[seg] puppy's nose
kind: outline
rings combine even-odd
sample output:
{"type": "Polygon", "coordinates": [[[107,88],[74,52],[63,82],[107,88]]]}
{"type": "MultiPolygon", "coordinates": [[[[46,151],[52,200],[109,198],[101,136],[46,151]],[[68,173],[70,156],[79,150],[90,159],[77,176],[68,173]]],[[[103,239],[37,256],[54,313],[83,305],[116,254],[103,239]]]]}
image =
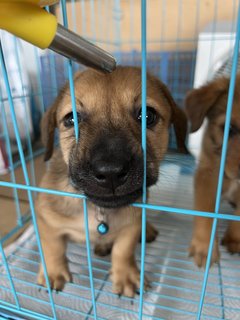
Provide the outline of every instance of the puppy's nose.
{"type": "Polygon", "coordinates": [[[92,170],[94,178],[98,185],[109,189],[114,190],[119,186],[123,184],[127,179],[128,174],[129,170],[130,167],[129,162],[121,162],[113,161],[115,162],[107,161],[109,162],[103,161],[97,161],[92,165],[92,170]]]}

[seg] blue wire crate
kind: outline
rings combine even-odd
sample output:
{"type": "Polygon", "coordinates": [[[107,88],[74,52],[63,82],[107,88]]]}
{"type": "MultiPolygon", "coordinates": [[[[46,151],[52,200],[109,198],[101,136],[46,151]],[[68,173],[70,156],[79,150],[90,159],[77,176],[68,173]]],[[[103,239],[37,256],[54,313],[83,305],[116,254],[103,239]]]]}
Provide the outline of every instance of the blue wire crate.
{"type": "MultiPolygon", "coordinates": [[[[90,244],[87,221],[87,200],[85,196],[37,188],[35,159],[43,150],[36,141],[39,133],[39,118],[54,100],[63,84],[68,80],[70,85],[73,111],[76,112],[73,77],[74,73],[82,67],[50,52],[43,54],[35,48],[30,49],[36,74],[27,91],[22,92],[21,98],[23,102],[26,94],[31,106],[35,140],[31,135],[27,125],[24,139],[20,136],[18,126],[19,122],[16,116],[16,102],[19,97],[15,97],[6,55],[2,45],[0,52],[0,75],[3,80],[6,97],[0,100],[1,113],[0,138],[4,142],[8,158],[10,180],[0,179],[0,188],[11,190],[16,212],[16,224],[8,234],[0,236],[0,318],[27,319],[172,319],[240,319],[240,256],[230,256],[225,249],[221,246],[221,261],[210,269],[210,260],[217,221],[220,237],[225,231],[227,219],[240,221],[240,217],[233,216],[231,208],[225,204],[220,207],[221,190],[227,146],[227,133],[229,129],[234,83],[238,59],[240,32],[240,14],[239,14],[232,65],[226,124],[215,213],[193,212],[193,177],[196,166],[194,158],[187,155],[178,155],[174,152],[168,154],[160,166],[160,178],[156,186],[150,189],[150,198],[146,202],[146,187],[144,183],[142,204],[132,204],[142,208],[142,239],[145,239],[145,221],[147,216],[160,231],[156,242],[145,245],[145,241],[136,249],[137,261],[141,270],[141,283],[140,294],[133,299],[118,297],[112,293],[109,275],[110,258],[100,258],[94,255],[90,244]],[[56,293],[46,288],[39,287],[36,282],[38,268],[40,261],[44,262],[35,214],[34,200],[38,192],[52,193],[61,196],[80,197],[84,204],[85,223],[87,240],[85,245],[69,244],[67,254],[74,283],[68,283],[62,292],[56,293]],[[208,216],[214,219],[206,270],[196,268],[188,255],[187,249],[191,236],[192,219],[193,215],[208,216]],[[31,225],[19,239],[5,248],[6,241],[23,229],[30,219],[31,225]],[[145,272],[152,285],[146,293],[143,289],[143,276],[145,272]],[[16,171],[17,166],[23,171],[24,183],[19,183],[16,171]],[[29,211],[22,210],[21,201],[23,197],[29,203],[29,211]],[[8,128],[11,124],[14,132],[14,139],[10,139],[8,128]],[[11,123],[6,119],[6,108],[11,117],[11,123]]],[[[186,92],[193,87],[196,58],[196,50],[197,36],[200,30],[201,2],[197,0],[192,3],[194,14],[194,36],[184,37],[181,33],[184,28],[184,1],[176,1],[177,23],[177,31],[175,37],[167,38],[167,23],[168,5],[166,0],[153,1],[153,6],[145,1],[95,0],[66,2],[62,0],[60,12],[57,6],[57,15],[76,32],[80,26],[81,35],[111,51],[122,65],[142,66],[142,94],[143,116],[146,111],[146,73],[147,69],[166,83],[178,104],[183,105],[186,92]],[[147,30],[152,28],[151,21],[154,11],[158,13],[160,30],[157,38],[151,38],[147,30]],[[125,39],[122,35],[125,19],[129,15],[129,38],[125,39]],[[104,21],[109,21],[108,29],[104,31],[104,21]],[[136,9],[136,2],[141,10],[141,18],[136,9]],[[191,50],[184,45],[192,43],[191,50]],[[67,20],[71,17],[72,24],[67,20]]],[[[220,1],[214,0],[211,18],[213,22],[213,32],[218,18],[218,8],[220,1]]],[[[142,146],[145,156],[144,160],[146,165],[146,123],[142,121],[142,146]]],[[[236,19],[236,12],[240,11],[238,1],[232,1],[233,10],[230,16],[232,20],[236,19]]],[[[170,148],[175,144],[174,136],[170,135],[170,148]]],[[[13,54],[18,60],[18,44],[13,54]]],[[[20,75],[22,70],[18,64],[20,75]]]]}

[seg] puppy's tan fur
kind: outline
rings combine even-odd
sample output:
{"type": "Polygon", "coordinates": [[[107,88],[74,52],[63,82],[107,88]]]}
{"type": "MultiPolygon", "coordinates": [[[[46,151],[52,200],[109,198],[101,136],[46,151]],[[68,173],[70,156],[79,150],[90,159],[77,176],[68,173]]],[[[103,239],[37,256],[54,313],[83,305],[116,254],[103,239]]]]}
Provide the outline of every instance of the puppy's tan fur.
{"type": "MultiPolygon", "coordinates": [[[[71,149],[76,147],[78,160],[83,161],[89,154],[91,147],[103,129],[113,130],[118,129],[124,130],[129,140],[133,141],[134,152],[141,153],[141,124],[133,117],[133,108],[141,106],[141,70],[137,68],[119,67],[111,74],[100,74],[90,69],[75,76],[75,91],[78,111],[85,113],[87,120],[82,121],[79,126],[80,136],[80,143],[76,146],[74,128],[66,129],[63,124],[62,120],[71,110],[71,100],[68,85],[63,89],[56,101],[44,116],[42,123],[42,136],[46,149],[46,159],[51,158],[47,171],[42,180],[41,187],[76,193],[76,189],[69,183],[68,171],[70,162],[76,161],[70,157],[71,149]],[[54,132],[55,128],[59,128],[60,148],[53,151],[54,132]]],[[[83,204],[81,199],[44,194],[39,194],[37,205],[38,222],[45,259],[52,288],[57,289],[62,289],[66,281],[70,281],[71,277],[65,255],[67,241],[71,240],[76,242],[85,241],[85,232],[83,210],[83,204]]],[[[112,248],[112,263],[111,274],[114,292],[128,296],[133,296],[136,288],[139,287],[139,272],[134,255],[134,251],[141,234],[141,210],[131,206],[127,206],[111,209],[104,209],[108,216],[109,232],[105,235],[100,235],[97,231],[96,206],[88,200],[88,221],[91,242],[96,244],[95,252],[106,255],[112,248]]],[[[182,111],[178,109],[166,87],[157,79],[148,74],[147,81],[147,104],[152,106],[156,109],[160,116],[156,125],[147,131],[148,165],[154,174],[158,174],[159,164],[166,151],[168,143],[169,125],[173,123],[176,133],[179,151],[186,151],[184,141],[186,133],[186,119],[182,111]]],[[[154,228],[147,224],[147,238],[152,241],[156,235],[154,228]]],[[[38,284],[45,285],[45,279],[41,266],[38,278],[38,284]]]]}
{"type": "MultiPolygon", "coordinates": [[[[208,122],[203,138],[199,164],[195,176],[195,209],[201,211],[214,212],[217,186],[221,156],[222,144],[227,102],[229,83],[229,79],[225,78],[219,78],[198,89],[192,90],[188,95],[186,99],[186,110],[192,126],[191,131],[193,132],[199,129],[204,119],[207,118],[208,122]]],[[[240,170],[240,75],[237,75],[231,121],[231,125],[225,169],[223,188],[222,193],[236,208],[235,212],[236,216],[240,214],[240,190],[239,186],[240,170]]],[[[192,239],[189,251],[191,256],[193,256],[196,264],[200,267],[205,266],[212,226],[212,219],[201,217],[194,217],[194,226],[192,239]]],[[[222,242],[228,249],[232,253],[240,252],[240,223],[232,221],[229,226],[222,242]]],[[[212,263],[219,260],[218,240],[216,235],[215,243],[212,255],[212,263]]]]}

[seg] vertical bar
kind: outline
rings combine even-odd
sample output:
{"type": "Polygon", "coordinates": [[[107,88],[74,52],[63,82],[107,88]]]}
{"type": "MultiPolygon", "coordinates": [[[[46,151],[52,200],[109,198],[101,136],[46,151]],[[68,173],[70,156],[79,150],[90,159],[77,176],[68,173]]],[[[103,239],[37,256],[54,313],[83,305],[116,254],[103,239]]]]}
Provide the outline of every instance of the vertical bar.
{"type": "Polygon", "coordinates": [[[169,55],[167,55],[164,51],[164,42],[165,36],[166,14],[166,0],[162,0],[162,7],[161,24],[161,32],[160,39],[161,47],[160,66],[160,71],[159,78],[166,84],[168,83],[167,74],[163,77],[165,70],[162,69],[164,65],[166,69],[165,60],[164,62],[161,60],[167,57],[168,60],[169,55]],[[164,79],[165,77],[165,81],[164,79]]]}
{"type": "Polygon", "coordinates": [[[39,98],[38,99],[40,102],[40,109],[41,117],[44,114],[45,110],[44,102],[43,97],[43,92],[42,87],[40,73],[41,75],[41,70],[39,58],[38,52],[36,47],[34,47],[34,53],[37,66],[37,70],[36,75],[38,89],[37,92],[39,98]]]}
{"type": "Polygon", "coordinates": [[[146,77],[147,73],[147,55],[146,34],[146,20],[146,10],[147,12],[146,0],[142,0],[141,15],[141,19],[142,23],[141,28],[142,35],[141,36],[142,64],[142,124],[142,144],[144,163],[144,167],[143,188],[143,203],[147,202],[146,201],[147,196],[146,187],[146,170],[147,156],[146,147],[147,149],[146,143],[147,139],[146,134],[146,110],[147,88],[147,81],[146,77]]]}
{"type": "Polygon", "coordinates": [[[131,47],[131,64],[134,65],[135,65],[134,60],[134,41],[133,43],[134,39],[134,23],[135,19],[134,10],[134,0],[131,0],[130,3],[130,18],[131,16],[130,23],[130,42],[132,46],[131,47]]]}
{"type": "Polygon", "coordinates": [[[229,86],[227,106],[225,125],[224,131],[222,151],[221,158],[219,176],[218,182],[219,180],[217,191],[217,195],[215,207],[215,212],[219,212],[221,198],[223,181],[224,176],[225,164],[227,152],[228,141],[229,135],[229,131],[231,119],[232,109],[236,79],[237,70],[238,64],[239,44],[240,36],[240,7],[239,5],[238,12],[237,27],[236,34],[234,50],[232,61],[232,65],[230,82],[229,86]]]}
{"type": "Polygon", "coordinates": [[[215,45],[215,41],[216,37],[215,38],[216,29],[216,25],[218,9],[218,0],[215,0],[214,5],[214,11],[213,24],[212,33],[211,42],[211,46],[209,58],[208,67],[208,72],[207,77],[209,80],[209,71],[211,70],[210,66],[212,65],[212,59],[215,45]]]}
{"type": "Polygon", "coordinates": [[[179,85],[180,81],[179,76],[179,68],[180,70],[179,62],[181,54],[180,53],[180,39],[181,35],[182,17],[182,0],[178,0],[178,15],[177,32],[176,49],[174,63],[174,70],[173,87],[174,93],[176,97],[179,97],[179,85]]]}
{"type": "Polygon", "coordinates": [[[85,199],[83,199],[84,216],[84,220],[86,236],[87,255],[88,265],[89,271],[89,275],[91,291],[91,295],[93,306],[94,315],[94,319],[97,320],[97,313],[95,296],[94,283],[93,279],[92,266],[91,253],[91,249],[89,235],[88,217],[87,204],[87,200],[85,199]]]}
{"type": "MultiPolygon", "coordinates": [[[[78,0],[80,1],[81,11],[80,9],[81,13],[81,34],[83,37],[87,37],[86,30],[86,20],[85,5],[85,0],[78,0]]],[[[78,67],[79,69],[79,64],[78,67]]]]}
{"type": "MultiPolygon", "coordinates": [[[[19,153],[21,161],[25,182],[27,186],[30,186],[30,182],[29,179],[25,160],[22,146],[17,123],[11,92],[9,81],[8,77],[5,63],[3,53],[1,42],[0,43],[0,65],[3,71],[3,76],[6,87],[9,104],[14,131],[16,138],[19,153]]],[[[43,265],[44,275],[45,276],[52,310],[54,319],[57,319],[55,307],[51,289],[48,277],[45,261],[43,254],[37,223],[32,194],[28,188],[28,196],[33,223],[37,241],[38,247],[40,252],[41,260],[43,265]]]]}
{"type": "Polygon", "coordinates": [[[103,28],[104,22],[106,19],[106,17],[104,15],[106,14],[104,10],[103,9],[102,4],[103,4],[102,0],[97,0],[97,14],[98,12],[97,16],[98,20],[94,23],[97,23],[98,36],[98,40],[104,40],[104,38],[102,36],[104,35],[103,28]]]}
{"type": "MultiPolygon", "coordinates": [[[[4,102],[1,101],[1,108],[3,128],[4,136],[6,144],[6,148],[9,162],[9,166],[11,178],[12,183],[16,183],[16,179],[14,170],[12,153],[11,149],[11,145],[7,123],[7,119],[5,110],[4,106],[4,102]]],[[[22,216],[21,209],[19,203],[19,199],[18,195],[17,188],[13,188],[14,202],[15,202],[17,219],[17,224],[20,226],[22,226],[22,216]]],[[[0,89],[0,93],[2,97],[1,91],[0,89]]]]}
{"type": "MultiPolygon", "coordinates": [[[[146,189],[146,165],[147,161],[146,142],[146,96],[147,85],[146,80],[147,65],[146,67],[147,48],[146,46],[147,24],[146,26],[147,18],[147,11],[146,0],[141,0],[141,43],[142,65],[142,115],[141,119],[142,121],[141,126],[142,124],[142,139],[143,161],[144,170],[143,181],[143,190],[142,203],[146,203],[147,194],[146,189]]],[[[143,307],[144,282],[145,257],[146,235],[146,208],[142,208],[142,226],[141,259],[141,267],[140,282],[139,317],[140,320],[142,319],[143,307]]]]}
{"type": "Polygon", "coordinates": [[[113,11],[115,23],[114,22],[115,28],[115,41],[117,49],[116,56],[117,61],[120,65],[122,61],[121,44],[121,28],[120,24],[122,12],[121,11],[121,7],[120,0],[114,0],[114,4],[113,11]]]}
{"type": "MultiPolygon", "coordinates": [[[[196,46],[197,46],[198,37],[197,39],[197,37],[199,28],[200,14],[200,0],[196,0],[196,8],[195,25],[195,41],[193,41],[196,46]]],[[[190,82],[189,87],[193,85],[195,71],[194,66],[194,57],[192,57],[191,67],[191,71],[190,82]]]]}
{"type": "Polygon", "coordinates": [[[82,29],[82,34],[85,38],[86,34],[86,21],[85,6],[85,0],[81,0],[81,13],[82,29]]]}
{"type": "Polygon", "coordinates": [[[167,11],[166,0],[162,0],[162,7],[161,24],[161,34],[160,43],[162,39],[162,43],[161,45],[163,46],[162,50],[163,52],[164,44],[165,34],[166,18],[167,11]]]}
{"type": "MultiPolygon", "coordinates": [[[[76,0],[71,0],[71,8],[72,20],[72,24],[71,29],[73,29],[77,34],[77,27],[76,12],[76,0]]],[[[79,64],[75,62],[73,62],[73,70],[79,69],[79,64]]]]}
{"type": "MultiPolygon", "coordinates": [[[[76,0],[71,0],[71,7],[72,19],[73,23],[72,21],[73,27],[72,25],[73,30],[77,33],[77,26],[76,11],[76,0]]],[[[78,70],[79,68],[79,64],[75,62],[73,62],[73,70],[78,70]]]]}
{"type": "MultiPolygon", "coordinates": [[[[229,135],[229,131],[231,119],[232,107],[234,95],[234,91],[236,79],[238,59],[239,50],[240,30],[240,7],[239,5],[238,10],[237,28],[236,35],[233,58],[228,96],[226,116],[224,132],[220,166],[218,181],[217,194],[216,193],[215,212],[216,214],[219,213],[222,189],[224,174],[225,164],[227,152],[228,139],[229,135]]],[[[213,248],[217,223],[218,218],[217,217],[213,219],[213,223],[210,241],[208,254],[204,276],[204,278],[200,300],[197,319],[200,320],[205,294],[207,283],[209,271],[211,260],[212,250],[213,248]]]]}
{"type": "Polygon", "coordinates": [[[160,77],[161,81],[165,83],[166,85],[168,82],[168,75],[169,59],[169,53],[167,52],[163,52],[161,53],[160,68],[160,77]]]}
{"type": "Polygon", "coordinates": [[[8,279],[10,284],[11,290],[12,291],[15,302],[16,305],[18,309],[20,309],[20,305],[17,295],[16,291],[12,278],[8,264],[3,248],[1,241],[0,243],[0,250],[2,257],[3,263],[6,269],[8,279]]]}
{"type": "MultiPolygon", "coordinates": [[[[106,42],[108,45],[106,49],[109,51],[111,51],[112,47],[112,45],[111,32],[110,34],[111,29],[109,28],[107,28],[105,36],[106,42]]],[[[110,21],[110,15],[111,17],[110,9],[109,0],[104,0],[104,8],[107,19],[110,21]]]]}
{"type": "Polygon", "coordinates": [[[27,92],[25,92],[24,88],[24,84],[23,82],[24,80],[22,76],[22,71],[20,60],[18,47],[19,47],[19,41],[15,36],[14,38],[14,49],[16,54],[16,58],[19,74],[20,79],[22,88],[22,95],[21,100],[24,106],[25,112],[24,123],[25,121],[25,131],[27,138],[27,142],[28,150],[30,158],[30,169],[32,181],[29,182],[35,186],[36,184],[35,171],[33,159],[32,144],[30,134],[30,128],[29,121],[31,121],[31,119],[29,119],[30,114],[29,110],[30,106],[30,98],[29,101],[29,106],[27,103],[27,92]],[[18,41],[18,45],[17,44],[18,41]]]}
{"type": "MultiPolygon", "coordinates": [[[[236,27],[235,28],[235,23],[237,16],[237,9],[239,2],[239,0],[232,0],[233,9],[232,12],[232,16],[231,21],[232,21],[230,33],[234,34],[236,27]]],[[[229,52],[233,50],[231,50],[232,48],[232,44],[230,40],[229,43],[229,52]]]]}
{"type": "Polygon", "coordinates": [[[76,13],[76,2],[75,0],[71,0],[71,7],[72,15],[73,25],[73,29],[76,33],[77,32],[77,28],[76,13]]]}
{"type": "Polygon", "coordinates": [[[52,89],[52,97],[55,99],[57,97],[58,91],[57,77],[56,72],[55,59],[55,55],[56,55],[53,51],[49,50],[48,52],[49,54],[50,70],[50,74],[52,89]]]}
{"type": "MultiPolygon", "coordinates": [[[[60,57],[64,60],[62,60],[63,62],[63,66],[64,82],[65,82],[68,77],[68,59],[64,57],[60,57]]],[[[64,24],[63,11],[63,9],[62,2],[59,3],[60,11],[59,10],[60,20],[63,25],[64,24]]],[[[82,0],[84,1],[86,0],[82,0]]]]}
{"type": "Polygon", "coordinates": [[[96,22],[95,17],[95,9],[94,0],[90,0],[91,16],[91,28],[92,38],[93,43],[96,43],[96,35],[95,20],[96,22]]]}
{"type": "MultiPolygon", "coordinates": [[[[73,73],[72,62],[69,58],[68,61],[68,73],[70,89],[71,101],[73,114],[74,124],[74,128],[75,132],[76,142],[78,142],[79,134],[78,120],[76,108],[76,104],[74,86],[74,82],[73,73]]],[[[63,17],[64,26],[67,28],[68,28],[68,22],[67,15],[66,4],[65,0],[61,0],[62,11],[63,17]]]]}
{"type": "MultiPolygon", "coordinates": [[[[91,291],[92,304],[93,304],[94,319],[97,320],[97,312],[95,296],[94,283],[93,279],[92,266],[91,253],[91,249],[89,235],[88,216],[87,205],[87,201],[85,198],[83,201],[84,216],[84,220],[86,236],[87,258],[88,262],[89,274],[90,283],[91,291]]],[[[74,94],[74,84],[71,65],[71,61],[69,59],[69,79],[70,85],[71,97],[74,97],[74,102],[72,98],[72,109],[76,111],[76,106],[74,94]]],[[[83,34],[86,34],[86,22],[84,13],[85,9],[85,5],[84,1],[81,2],[82,8],[82,28],[83,34]]],[[[63,15],[65,23],[65,27],[67,25],[66,16],[66,14],[63,10],[63,15]]],[[[92,15],[93,15],[94,5],[94,4],[91,0],[92,15]]],[[[74,126],[76,122],[74,118],[74,126]]],[[[78,135],[76,135],[76,139],[78,139],[78,135]]],[[[75,135],[76,133],[76,128],[75,130],[75,135]]],[[[93,24],[93,21],[90,22],[93,24]]]]}
{"type": "MultiPolygon", "coordinates": [[[[57,79],[55,64],[55,53],[53,51],[49,50],[49,55],[50,67],[50,71],[51,69],[50,75],[52,87],[52,94],[53,98],[56,98],[58,90],[57,79]]],[[[45,7],[48,12],[50,12],[49,6],[47,6],[45,7]]]]}
{"type": "Polygon", "coordinates": [[[225,314],[225,305],[224,288],[223,275],[221,270],[221,266],[219,262],[218,268],[218,272],[219,284],[218,284],[220,288],[220,292],[221,306],[221,319],[226,319],[225,314]]]}

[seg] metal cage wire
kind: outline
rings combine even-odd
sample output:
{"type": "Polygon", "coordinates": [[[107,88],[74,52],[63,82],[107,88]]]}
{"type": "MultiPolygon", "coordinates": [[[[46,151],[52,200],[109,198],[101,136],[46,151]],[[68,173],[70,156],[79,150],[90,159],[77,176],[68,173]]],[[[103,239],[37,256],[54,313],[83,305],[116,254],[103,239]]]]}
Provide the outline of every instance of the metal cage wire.
{"type": "MultiPolygon", "coordinates": [[[[199,299],[197,303],[197,310],[182,312],[171,306],[160,305],[160,310],[166,310],[179,313],[179,319],[217,319],[221,319],[218,317],[210,316],[202,313],[209,275],[210,263],[218,220],[240,221],[240,217],[230,214],[220,213],[220,204],[229,131],[239,51],[240,29],[240,7],[238,6],[237,26],[232,66],[223,143],[216,201],[214,213],[196,211],[179,207],[147,203],[146,188],[146,97],[147,47],[147,7],[146,0],[141,0],[141,57],[142,79],[142,147],[144,154],[144,178],[142,203],[136,203],[132,205],[142,209],[142,241],[140,254],[141,278],[140,294],[138,299],[133,299],[137,306],[134,310],[125,309],[123,305],[110,305],[105,302],[97,302],[101,289],[94,278],[94,269],[89,234],[87,206],[87,198],[83,195],[54,190],[45,189],[35,186],[35,179],[34,166],[31,161],[31,179],[27,168],[26,158],[32,160],[35,155],[32,149],[28,126],[26,128],[28,139],[28,154],[26,155],[20,136],[13,95],[4,53],[1,44],[0,53],[0,64],[6,90],[9,107],[21,165],[24,177],[24,184],[17,183],[14,171],[15,162],[12,155],[5,111],[2,103],[3,134],[5,138],[11,175],[11,182],[5,181],[0,181],[0,186],[12,189],[16,207],[17,225],[11,232],[1,238],[0,244],[1,260],[1,265],[4,269],[5,275],[9,283],[9,289],[0,283],[0,312],[13,312],[19,316],[35,319],[62,319],[59,315],[62,311],[71,312],[80,319],[110,319],[102,315],[101,308],[111,308],[119,314],[121,319],[126,319],[129,312],[129,319],[149,319],[171,319],[171,316],[151,315],[144,312],[144,293],[143,286],[144,282],[146,250],[146,220],[147,210],[152,210],[154,214],[173,213],[177,215],[213,217],[213,223],[206,268],[203,274],[203,279],[200,283],[201,289],[199,299]],[[88,312],[72,309],[66,305],[57,303],[55,294],[51,291],[36,220],[34,202],[35,195],[39,192],[82,199],[84,210],[84,219],[86,234],[86,257],[87,261],[90,296],[82,297],[82,301],[92,302],[88,312]],[[18,279],[13,274],[13,268],[10,262],[10,258],[5,252],[3,245],[10,237],[23,227],[31,216],[40,260],[43,264],[45,276],[47,280],[47,289],[51,311],[51,316],[22,306],[22,302],[26,294],[20,292],[18,279]],[[19,190],[26,190],[30,208],[29,215],[24,215],[19,204],[19,190]],[[12,294],[12,299],[6,301],[1,293],[5,290],[12,294]]],[[[73,115],[77,119],[73,77],[74,71],[74,65],[69,59],[64,66],[64,71],[69,81],[73,115]]],[[[53,88],[57,88],[57,72],[55,68],[55,58],[50,53],[50,62],[53,72],[52,82],[53,88]]],[[[174,65],[176,72],[173,86],[175,90],[181,85],[177,81],[180,71],[179,58],[174,65]]],[[[66,2],[61,0],[62,15],[64,26],[68,26],[66,2]]],[[[75,1],[71,1],[73,18],[76,27],[75,1]]],[[[42,112],[44,111],[43,94],[41,89],[39,96],[42,112]]],[[[90,1],[92,18],[94,21],[96,13],[93,8],[94,1],[90,1]]],[[[120,5],[120,1],[114,0],[117,15],[120,5]]],[[[119,23],[116,28],[116,39],[120,39],[119,23]]],[[[76,140],[78,140],[78,130],[77,121],[75,121],[75,130],[76,140]]],[[[237,316],[230,319],[236,319],[240,313],[239,304],[235,311],[237,316]]],[[[221,318],[225,320],[224,311],[224,306],[221,306],[221,318]]],[[[70,299],[70,294],[64,292],[58,294],[70,299]]],[[[43,299],[34,296],[35,301],[42,303],[43,299]]],[[[187,298],[182,298],[181,303],[188,303],[187,298]]],[[[123,297],[123,303],[127,303],[129,299],[123,297]]],[[[181,12],[181,1],[179,1],[179,15],[181,12]]],[[[145,303],[149,305],[154,304],[150,300],[145,303]]],[[[81,6],[85,7],[85,2],[81,0],[81,6]]],[[[37,285],[31,284],[31,286],[38,288],[37,285]]],[[[109,300],[112,295],[108,292],[109,300]]],[[[119,61],[122,58],[119,52],[119,61]]],[[[121,45],[117,41],[116,46],[121,45]]],[[[190,77],[193,79],[193,72],[190,77]]],[[[97,6],[101,6],[100,1],[97,6]]],[[[209,302],[207,306],[212,306],[209,302]]],[[[92,26],[94,35],[94,26],[92,26]]]]}

